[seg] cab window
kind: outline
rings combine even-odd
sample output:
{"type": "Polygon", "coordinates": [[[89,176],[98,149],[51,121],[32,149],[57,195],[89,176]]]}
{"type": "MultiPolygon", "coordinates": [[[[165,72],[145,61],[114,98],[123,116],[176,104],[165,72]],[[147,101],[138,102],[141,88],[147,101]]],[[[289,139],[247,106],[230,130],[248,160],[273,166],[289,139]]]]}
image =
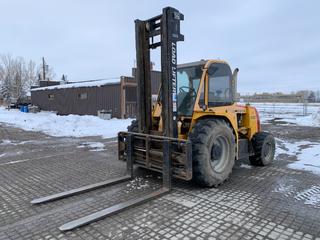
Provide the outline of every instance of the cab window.
{"type": "Polygon", "coordinates": [[[186,67],[182,68],[179,68],[177,74],[177,85],[178,93],[177,97],[178,109],[178,115],[181,116],[192,116],[194,106],[202,74],[202,65],[197,65],[195,66],[186,67]]]}
{"type": "Polygon", "coordinates": [[[228,105],[232,104],[232,75],[230,67],[226,64],[220,63],[215,63],[210,66],[208,70],[208,103],[209,107],[218,106],[228,105]]]}

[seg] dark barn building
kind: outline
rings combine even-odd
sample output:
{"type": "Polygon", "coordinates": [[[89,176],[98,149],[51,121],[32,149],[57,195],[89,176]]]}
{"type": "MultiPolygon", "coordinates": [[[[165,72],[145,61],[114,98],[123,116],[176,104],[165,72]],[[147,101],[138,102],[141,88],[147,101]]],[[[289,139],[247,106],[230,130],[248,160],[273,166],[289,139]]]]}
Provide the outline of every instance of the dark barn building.
{"type": "MultiPolygon", "coordinates": [[[[95,81],[72,83],[60,85],[37,88],[31,90],[31,98],[32,104],[38,106],[41,110],[54,111],[61,115],[75,114],[80,115],[98,115],[98,111],[106,110],[111,112],[112,117],[119,118],[129,118],[136,117],[136,82],[134,77],[121,77],[120,79],[95,81]]],[[[161,74],[157,71],[152,71],[151,75],[152,81],[152,94],[157,94],[158,88],[161,81],[161,74]]]]}

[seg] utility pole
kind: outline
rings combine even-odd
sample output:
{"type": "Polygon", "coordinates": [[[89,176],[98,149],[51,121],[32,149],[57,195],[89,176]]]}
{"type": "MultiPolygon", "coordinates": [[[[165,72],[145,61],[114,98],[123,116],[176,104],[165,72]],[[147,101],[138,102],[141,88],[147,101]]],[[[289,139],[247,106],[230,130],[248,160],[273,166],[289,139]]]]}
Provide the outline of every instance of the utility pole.
{"type": "Polygon", "coordinates": [[[46,69],[44,56],[42,59],[42,63],[43,67],[42,65],[43,69],[43,79],[45,82],[46,77],[46,73],[45,75],[46,69]]]}

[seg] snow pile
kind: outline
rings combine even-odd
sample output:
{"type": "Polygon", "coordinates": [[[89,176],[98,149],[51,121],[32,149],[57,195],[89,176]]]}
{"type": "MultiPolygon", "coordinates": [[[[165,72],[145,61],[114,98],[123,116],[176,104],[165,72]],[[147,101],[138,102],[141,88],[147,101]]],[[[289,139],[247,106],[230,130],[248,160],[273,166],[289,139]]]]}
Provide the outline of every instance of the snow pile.
{"type": "Polygon", "coordinates": [[[9,111],[2,107],[0,107],[0,122],[29,131],[39,131],[47,134],[53,136],[64,137],[62,136],[74,137],[97,136],[101,136],[104,138],[116,137],[119,131],[126,131],[127,126],[131,124],[132,119],[118,119],[104,120],[94,116],[87,116],[89,115],[81,116],[77,115],[59,116],[54,113],[49,112],[31,113],[23,113],[16,110],[11,110],[9,111]]]}

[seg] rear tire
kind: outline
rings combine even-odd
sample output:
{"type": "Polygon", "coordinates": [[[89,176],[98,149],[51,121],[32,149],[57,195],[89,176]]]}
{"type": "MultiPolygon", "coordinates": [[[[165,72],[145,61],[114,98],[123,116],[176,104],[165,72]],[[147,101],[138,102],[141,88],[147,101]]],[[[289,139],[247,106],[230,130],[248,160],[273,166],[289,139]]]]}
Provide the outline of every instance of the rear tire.
{"type": "Polygon", "coordinates": [[[252,165],[259,166],[264,166],[268,165],[274,160],[275,150],[275,140],[273,136],[269,133],[265,132],[258,132],[253,136],[252,140],[251,140],[254,151],[254,155],[249,158],[252,165]]]}
{"type": "Polygon", "coordinates": [[[128,132],[138,132],[138,121],[136,120],[134,120],[130,123],[132,124],[128,126],[127,129],[128,132]]]}
{"type": "Polygon", "coordinates": [[[199,120],[190,134],[190,139],[192,143],[193,173],[193,178],[195,182],[203,186],[209,186],[207,187],[217,186],[225,181],[229,176],[232,171],[235,159],[235,138],[232,130],[228,124],[224,120],[216,119],[205,119],[203,120],[199,120]]]}

